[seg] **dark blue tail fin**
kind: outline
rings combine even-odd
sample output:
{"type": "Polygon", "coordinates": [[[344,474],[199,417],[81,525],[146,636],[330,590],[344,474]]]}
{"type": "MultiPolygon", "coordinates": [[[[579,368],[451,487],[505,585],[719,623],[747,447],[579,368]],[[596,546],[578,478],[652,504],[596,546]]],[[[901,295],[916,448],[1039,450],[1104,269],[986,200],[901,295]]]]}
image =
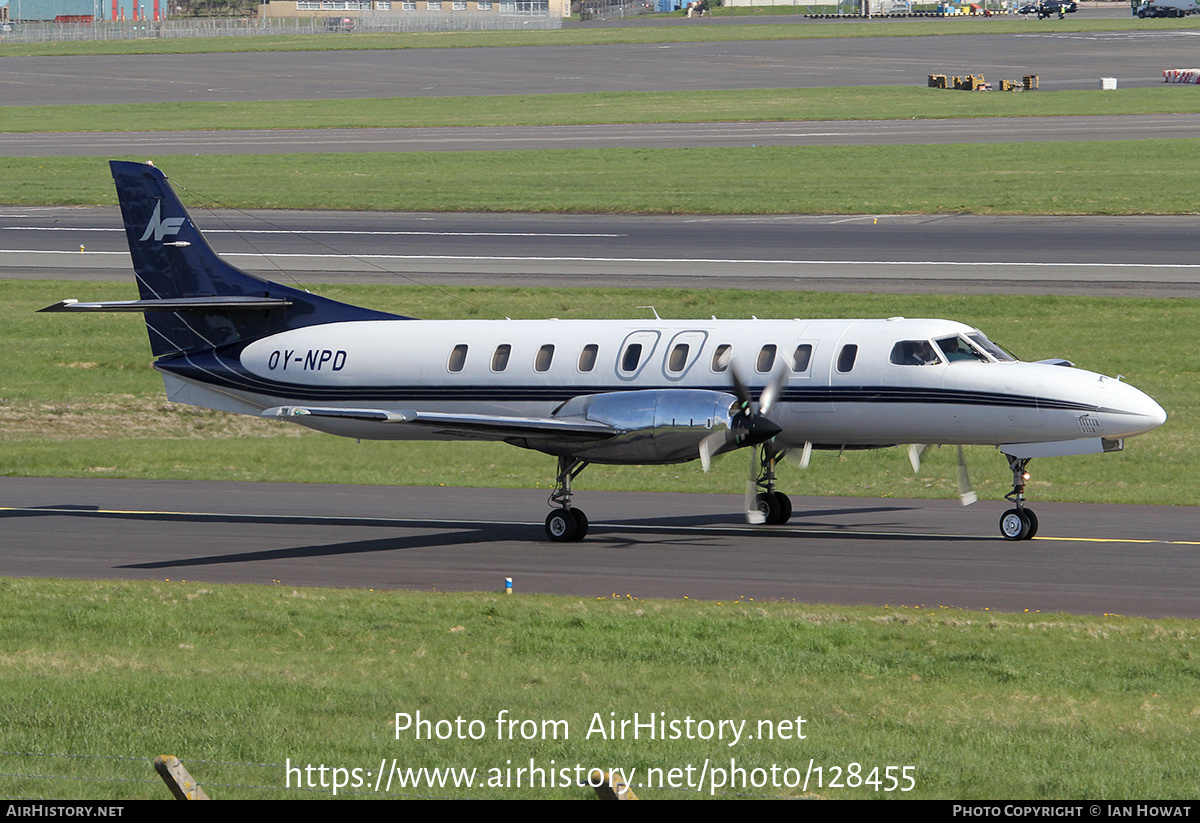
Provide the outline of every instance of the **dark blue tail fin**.
{"type": "Polygon", "coordinates": [[[111,165],[141,299],[149,301],[189,298],[272,298],[280,301],[277,307],[248,309],[234,305],[221,305],[219,300],[184,311],[147,311],[145,315],[152,349],[156,356],[216,347],[305,326],[352,320],[405,319],[398,316],[345,304],[257,278],[224,262],[210,247],[171,188],[165,175],[152,165],[112,160],[111,165]]]}

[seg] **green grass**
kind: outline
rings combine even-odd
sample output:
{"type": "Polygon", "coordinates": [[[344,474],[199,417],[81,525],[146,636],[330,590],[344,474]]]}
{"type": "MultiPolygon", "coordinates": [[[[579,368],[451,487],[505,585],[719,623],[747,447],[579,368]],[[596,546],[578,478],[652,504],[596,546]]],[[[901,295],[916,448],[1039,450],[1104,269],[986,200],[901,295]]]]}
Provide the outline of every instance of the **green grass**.
{"type": "Polygon", "coordinates": [[[3,108],[5,132],[47,132],[422,127],[745,121],[920,119],[1185,113],[1200,111],[1200,97],[1181,85],[1160,88],[1026,93],[968,93],[924,88],[872,87],[698,91],[694,92],[606,92],[568,94],[480,96],[436,98],[377,98],[311,101],[203,102],[73,106],[14,106],[3,108]]]}
{"type": "MultiPolygon", "coordinates": [[[[1197,211],[1194,192],[1200,189],[1200,139],[1104,141],[1047,144],[1044,159],[1038,146],[1018,144],[721,148],[695,149],[606,149],[241,156],[172,156],[155,158],[157,164],[195,196],[242,208],[690,213],[782,213],[1185,214],[1197,211]]],[[[106,162],[97,158],[0,158],[0,171],[9,203],[79,205],[116,203],[106,162]]]]}
{"type": "MultiPolygon", "coordinates": [[[[175,753],[214,799],[331,797],[332,791],[285,791],[285,762],[375,771],[383,758],[404,768],[465,767],[487,773],[534,763],[544,769],[602,766],[632,770],[636,793],[644,799],[699,798],[709,795],[637,785],[648,769],[694,768],[753,769],[822,767],[827,781],[834,767],[910,766],[916,787],[910,792],[811,785],[807,796],[820,798],[1069,799],[1191,798],[1195,793],[1194,766],[1200,747],[1195,621],[971,613],[935,607],[849,608],[735,600],[710,602],[603,599],[366,591],[211,585],[176,580],[137,582],[0,579],[0,692],[6,696],[0,736],[0,793],[6,797],[165,798],[166,791],[148,766],[154,754],[175,753]],[[587,734],[595,721],[631,720],[634,714],[742,722],[753,740],[609,739],[587,734]],[[412,730],[395,731],[397,712],[428,720],[479,720],[486,739],[418,739],[412,730]],[[497,740],[496,718],[504,711],[515,720],[563,721],[557,736],[497,740]],[[805,739],[767,739],[757,732],[799,718],[805,739]]],[[[587,799],[591,791],[560,783],[556,788],[397,789],[390,796],[419,797],[587,799]]],[[[722,788],[718,797],[790,797],[798,788],[722,788]]],[[[349,796],[375,797],[372,780],[349,796]]]]}
{"type": "MultiPolygon", "coordinates": [[[[0,283],[0,348],[21,354],[6,363],[0,410],[0,472],[12,476],[121,477],[546,488],[553,473],[553,458],[500,444],[366,443],[312,433],[284,423],[175,406],[164,401],[160,377],[149,368],[150,356],[140,317],[124,315],[48,315],[34,311],[66,296],[85,300],[133,296],[130,285],[23,281],[0,283]]],[[[971,323],[1027,361],[1064,355],[1088,370],[1121,375],[1162,403],[1170,417],[1164,428],[1129,441],[1123,454],[1034,460],[1030,496],[1036,500],[1194,505],[1200,502],[1200,404],[1195,393],[1200,366],[1182,341],[1192,338],[1199,306],[1194,300],[1003,296],[849,295],[705,290],[588,290],[314,286],[315,291],[335,299],[421,317],[639,317],[648,301],[665,317],[840,317],[937,316],[971,323]]],[[[786,462],[781,470],[781,486],[790,494],[947,498],[955,497],[955,450],[928,450],[919,477],[913,475],[903,448],[867,452],[815,454],[808,472],[786,462]]],[[[579,492],[596,489],[739,493],[745,485],[745,455],[719,459],[708,475],[696,463],[661,467],[590,466],[577,482],[579,492]]],[[[967,449],[975,487],[983,499],[999,499],[1009,490],[1010,474],[992,448],[967,449]]]]}

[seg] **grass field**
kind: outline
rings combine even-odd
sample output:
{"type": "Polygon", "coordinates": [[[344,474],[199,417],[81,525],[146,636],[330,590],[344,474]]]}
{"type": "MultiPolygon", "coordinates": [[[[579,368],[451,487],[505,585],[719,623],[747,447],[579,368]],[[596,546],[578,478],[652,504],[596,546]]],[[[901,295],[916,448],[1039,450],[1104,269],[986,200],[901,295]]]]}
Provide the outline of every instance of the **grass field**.
{"type": "MultiPolygon", "coordinates": [[[[1200,188],[1200,139],[1074,142],[1070,151],[1047,150],[1048,158],[1027,144],[852,147],[777,147],[686,149],[599,149],[481,152],[428,152],[246,156],[166,156],[154,160],[190,196],[220,205],[248,208],[686,213],[782,213],[1187,214],[1197,211],[1193,192],[1200,188]]],[[[116,203],[107,164],[102,158],[0,158],[9,203],[83,205],[116,203]]]]}
{"type": "Polygon", "coordinates": [[[1195,621],[971,613],[913,604],[857,609],[734,600],[714,602],[640,600],[620,592],[606,599],[333,590],[211,585],[186,581],[90,582],[0,579],[0,691],[6,698],[0,733],[0,793],[7,797],[165,798],[166,791],[148,765],[155,753],[175,753],[214,799],[330,797],[333,790],[286,791],[285,763],[347,769],[341,797],[588,798],[592,792],[572,785],[576,767],[621,768],[643,799],[798,797],[825,798],[1187,799],[1195,794],[1194,764],[1200,748],[1195,621]],[[373,789],[381,761],[387,769],[466,768],[499,786],[373,789]],[[679,721],[678,739],[607,737],[608,722],[634,719],[679,721]],[[699,739],[701,720],[743,723],[741,738],[699,739]],[[543,769],[540,785],[515,787],[517,768],[543,769]],[[414,731],[417,712],[430,726],[421,740],[414,731]],[[534,724],[497,726],[497,717],[534,724]],[[676,788],[664,787],[676,768],[676,788]]]}

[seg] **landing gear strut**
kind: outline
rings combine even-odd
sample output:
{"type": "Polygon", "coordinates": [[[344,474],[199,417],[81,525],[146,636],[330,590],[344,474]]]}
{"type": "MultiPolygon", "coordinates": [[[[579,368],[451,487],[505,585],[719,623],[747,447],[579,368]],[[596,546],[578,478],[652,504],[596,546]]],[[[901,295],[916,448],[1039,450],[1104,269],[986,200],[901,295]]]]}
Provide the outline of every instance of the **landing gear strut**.
{"type": "Polygon", "coordinates": [[[754,447],[759,467],[755,470],[752,456],[751,473],[751,492],[753,499],[748,506],[748,513],[752,516],[755,511],[763,517],[762,523],[774,525],[786,523],[792,514],[792,507],[789,497],[776,489],[776,463],[783,453],[768,442],[754,447]]]}
{"type": "Polygon", "coordinates": [[[1015,504],[1015,508],[1006,511],[1002,516],[999,523],[1002,536],[1007,540],[1030,540],[1036,535],[1038,528],[1038,520],[1033,511],[1025,507],[1024,488],[1030,476],[1026,469],[1030,458],[1018,458],[1007,454],[1010,467],[1013,473],[1013,490],[1004,497],[1015,504]]]}
{"type": "Polygon", "coordinates": [[[589,463],[576,458],[559,456],[558,461],[558,471],[555,487],[548,500],[548,504],[555,509],[547,516],[545,523],[546,534],[549,539],[556,542],[581,541],[588,532],[588,520],[584,512],[571,506],[571,482],[589,463]]]}

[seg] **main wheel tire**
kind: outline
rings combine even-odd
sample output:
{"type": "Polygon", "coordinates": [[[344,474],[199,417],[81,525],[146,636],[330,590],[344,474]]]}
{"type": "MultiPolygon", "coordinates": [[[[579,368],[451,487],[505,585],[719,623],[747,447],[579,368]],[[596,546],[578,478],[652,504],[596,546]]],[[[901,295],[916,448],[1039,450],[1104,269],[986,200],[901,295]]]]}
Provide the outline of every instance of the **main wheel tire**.
{"type": "Polygon", "coordinates": [[[774,524],[778,522],[779,512],[779,504],[774,495],[770,493],[763,492],[758,494],[755,499],[755,505],[758,511],[764,516],[766,524],[774,524]]]}
{"type": "Polygon", "coordinates": [[[1023,510],[1013,508],[1005,512],[1000,519],[1000,532],[1005,539],[1014,541],[1027,539],[1032,523],[1023,510]]]}
{"type": "Polygon", "coordinates": [[[1024,539],[1029,540],[1033,539],[1036,535],[1038,530],[1038,519],[1035,513],[1031,510],[1027,508],[1022,510],[1030,524],[1029,530],[1024,539]]]}
{"type": "Polygon", "coordinates": [[[781,524],[787,523],[791,516],[792,512],[792,505],[788,496],[780,492],[775,492],[775,498],[779,509],[779,513],[777,518],[776,523],[781,524]]]}
{"type": "Polygon", "coordinates": [[[573,539],[575,541],[580,541],[584,539],[588,532],[589,524],[588,518],[582,510],[572,508],[570,511],[576,523],[576,530],[573,539]]]}
{"type": "Polygon", "coordinates": [[[547,517],[545,523],[545,531],[550,540],[556,542],[568,542],[574,539],[578,529],[577,522],[570,509],[560,508],[552,511],[547,517]]]}

